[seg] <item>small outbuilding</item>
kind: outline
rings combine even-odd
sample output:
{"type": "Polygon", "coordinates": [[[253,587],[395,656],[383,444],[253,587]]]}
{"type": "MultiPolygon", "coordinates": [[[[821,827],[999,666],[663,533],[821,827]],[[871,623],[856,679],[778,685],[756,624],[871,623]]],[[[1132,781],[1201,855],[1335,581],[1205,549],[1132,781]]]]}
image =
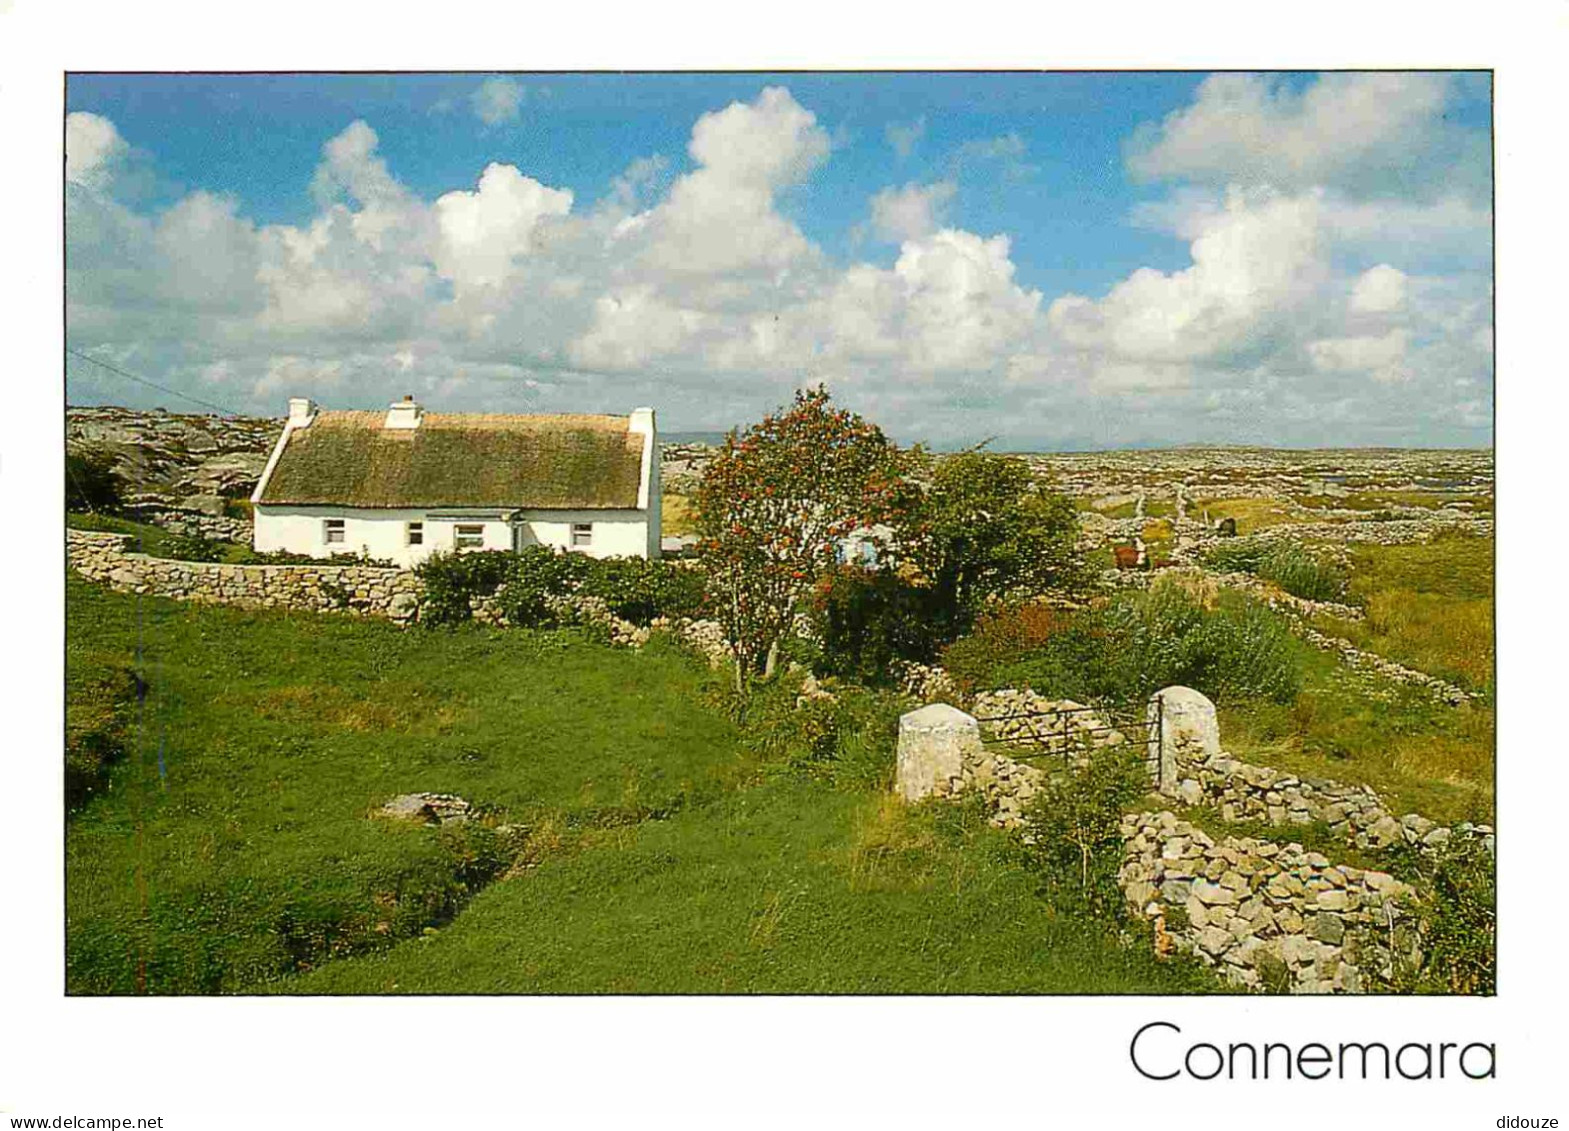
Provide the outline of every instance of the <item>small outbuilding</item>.
{"type": "Polygon", "coordinates": [[[525,415],[428,413],[409,396],[385,412],[324,411],[307,398],[290,399],[288,420],[254,491],[254,545],[257,551],[287,551],[319,558],[360,553],[410,567],[433,553],[481,549],[517,551],[534,544],[597,556],[660,556],[659,455],[654,410],[640,407],[627,415],[525,415]]]}

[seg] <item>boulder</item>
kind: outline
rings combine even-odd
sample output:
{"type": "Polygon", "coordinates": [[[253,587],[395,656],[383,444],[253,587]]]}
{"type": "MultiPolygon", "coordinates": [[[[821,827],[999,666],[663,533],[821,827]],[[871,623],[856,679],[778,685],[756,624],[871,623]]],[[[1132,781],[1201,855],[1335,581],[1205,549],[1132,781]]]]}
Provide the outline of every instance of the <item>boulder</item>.
{"type": "Polygon", "coordinates": [[[412,593],[402,592],[394,595],[390,600],[388,606],[388,615],[390,619],[403,623],[408,623],[417,619],[419,608],[418,598],[412,593]]]}

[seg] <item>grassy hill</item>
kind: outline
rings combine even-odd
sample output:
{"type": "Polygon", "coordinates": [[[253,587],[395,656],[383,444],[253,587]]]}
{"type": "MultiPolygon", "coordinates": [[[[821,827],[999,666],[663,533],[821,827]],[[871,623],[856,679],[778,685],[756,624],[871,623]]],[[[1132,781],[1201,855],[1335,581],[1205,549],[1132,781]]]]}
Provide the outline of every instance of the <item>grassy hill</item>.
{"type": "Polygon", "coordinates": [[[68,578],[68,670],[91,665],[136,673],[145,697],[116,711],[119,754],[104,785],[70,818],[67,835],[67,988],[71,993],[352,992],[1180,992],[1214,988],[1205,974],[1121,944],[1098,926],[1058,914],[1004,837],[964,806],[907,810],[887,799],[892,743],[863,742],[884,765],[872,775],[794,768],[754,753],[735,723],[712,705],[713,675],[673,647],[616,650],[567,632],[400,630],[386,623],[341,617],[206,607],[114,593],[68,578]],[[413,791],[458,793],[480,807],[481,820],[438,829],[371,818],[389,796],[413,791]]]}

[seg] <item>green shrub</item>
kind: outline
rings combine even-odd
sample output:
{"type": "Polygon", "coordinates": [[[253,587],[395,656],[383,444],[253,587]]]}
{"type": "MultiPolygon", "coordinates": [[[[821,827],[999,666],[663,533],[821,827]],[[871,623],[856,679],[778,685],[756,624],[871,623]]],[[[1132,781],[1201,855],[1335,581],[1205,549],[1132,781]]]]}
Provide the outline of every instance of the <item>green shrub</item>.
{"type": "Polygon", "coordinates": [[[1396,988],[1407,992],[1480,995],[1496,994],[1496,859],[1477,836],[1454,835],[1444,846],[1430,853],[1409,852],[1420,877],[1414,885],[1418,894],[1408,905],[1417,917],[1421,956],[1415,964],[1408,961],[1396,966],[1396,988]]]}
{"type": "Polygon", "coordinates": [[[578,591],[584,595],[602,599],[614,616],[644,626],[657,617],[696,616],[702,609],[704,597],[704,580],[701,572],[667,562],[633,557],[597,559],[587,559],[590,563],[578,591]]]}
{"type": "Polygon", "coordinates": [[[1049,696],[1136,705],[1162,687],[1179,684],[1195,688],[1216,701],[1262,697],[1284,702],[1293,699],[1302,685],[1302,649],[1281,617],[1241,594],[1223,593],[1209,607],[1177,583],[1161,582],[1147,592],[1126,592],[1099,609],[1059,615],[1032,634],[1020,631],[1020,609],[1006,609],[985,618],[975,633],[944,650],[942,665],[964,686],[973,689],[1028,686],[1049,696]]]}
{"type": "Polygon", "coordinates": [[[160,556],[177,560],[191,562],[218,562],[224,560],[226,544],[195,533],[172,533],[164,540],[160,556]]]}
{"type": "Polygon", "coordinates": [[[116,512],[121,507],[122,481],[113,468],[113,459],[109,453],[95,449],[85,449],[66,453],[65,486],[67,511],[116,512]]]}
{"type": "Polygon", "coordinates": [[[841,566],[828,575],[814,592],[809,609],[821,646],[817,670],[871,685],[888,684],[893,663],[898,660],[930,663],[944,639],[947,618],[941,615],[932,589],[911,584],[890,570],[870,570],[854,566],[841,566]]]}
{"type": "Polygon", "coordinates": [[[470,598],[495,596],[501,612],[513,626],[554,627],[560,618],[552,608],[552,599],[576,593],[601,599],[615,616],[643,625],[657,617],[694,615],[700,609],[703,596],[703,575],[670,563],[633,558],[598,559],[536,545],[518,552],[490,551],[433,555],[415,569],[426,585],[425,619],[432,624],[460,623],[470,618],[470,598]]]}
{"type": "Polygon", "coordinates": [[[536,545],[527,547],[519,553],[507,555],[505,579],[496,591],[500,610],[514,626],[549,627],[556,625],[557,619],[550,607],[550,599],[565,596],[580,587],[592,567],[592,560],[583,555],[567,553],[536,545]]]}
{"type": "Polygon", "coordinates": [[[273,565],[312,564],[319,560],[310,555],[284,551],[272,551],[260,552],[247,548],[233,559],[239,564],[273,565]]]}
{"type": "Polygon", "coordinates": [[[1348,578],[1344,571],[1321,560],[1295,544],[1281,543],[1271,549],[1263,558],[1258,567],[1258,575],[1277,584],[1288,593],[1303,599],[1319,601],[1339,601],[1346,595],[1348,578]]]}
{"type": "Polygon", "coordinates": [[[1221,572],[1246,572],[1275,583],[1288,593],[1303,599],[1321,601],[1339,601],[1346,595],[1349,579],[1343,570],[1322,560],[1299,545],[1291,542],[1277,542],[1269,546],[1258,542],[1221,543],[1209,551],[1204,558],[1206,567],[1221,572]]]}
{"type": "Polygon", "coordinates": [[[1026,863],[1042,876],[1045,896],[1058,906],[1103,920],[1122,921],[1128,914],[1117,877],[1123,850],[1121,821],[1125,808],[1149,791],[1149,776],[1143,761],[1133,746],[1084,749],[1087,759],[1081,767],[1049,774],[1024,814],[1032,829],[1022,848],[1026,863]]]}
{"type": "Polygon", "coordinates": [[[477,551],[466,553],[435,553],[414,569],[424,584],[425,595],[421,610],[421,622],[428,624],[452,624],[467,621],[471,618],[470,597],[493,595],[509,575],[515,555],[506,551],[477,551]]]}
{"type": "Polygon", "coordinates": [[[757,680],[744,692],[737,692],[730,680],[714,677],[707,690],[708,703],[738,726],[742,745],[765,767],[778,771],[800,772],[854,789],[890,789],[899,717],[909,704],[895,693],[855,686],[834,686],[832,696],[801,698],[801,678],[787,674],[768,680],[757,680]]]}
{"type": "Polygon", "coordinates": [[[1204,563],[1207,568],[1221,573],[1256,573],[1266,553],[1266,547],[1261,543],[1254,541],[1229,541],[1218,544],[1205,554],[1204,563]]]}

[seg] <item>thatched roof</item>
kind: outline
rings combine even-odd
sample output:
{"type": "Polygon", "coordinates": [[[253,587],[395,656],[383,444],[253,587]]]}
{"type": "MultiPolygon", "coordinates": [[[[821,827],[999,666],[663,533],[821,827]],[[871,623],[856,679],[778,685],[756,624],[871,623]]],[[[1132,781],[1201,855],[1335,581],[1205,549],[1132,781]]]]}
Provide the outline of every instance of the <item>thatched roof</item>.
{"type": "Polygon", "coordinates": [[[627,417],[590,415],[425,414],[417,429],[386,429],[384,412],[320,412],[309,427],[292,431],[259,500],[263,504],[338,505],[360,507],[507,507],[561,509],[635,508],[638,503],[644,435],[629,432],[627,417]]]}

